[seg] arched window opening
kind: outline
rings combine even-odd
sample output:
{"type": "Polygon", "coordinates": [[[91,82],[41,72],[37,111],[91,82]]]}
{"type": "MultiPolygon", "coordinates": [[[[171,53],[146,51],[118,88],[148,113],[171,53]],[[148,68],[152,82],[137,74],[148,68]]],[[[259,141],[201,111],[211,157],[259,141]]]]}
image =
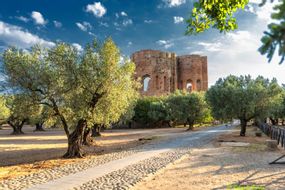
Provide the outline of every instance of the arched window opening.
{"type": "Polygon", "coordinates": [[[190,92],[193,90],[192,80],[187,80],[186,85],[186,90],[190,92]]]}
{"type": "Polygon", "coordinates": [[[159,78],[160,77],[156,76],[156,87],[158,91],[159,89],[159,78]]]}
{"type": "Polygon", "coordinates": [[[164,78],[164,91],[167,91],[167,80],[165,75],[164,78]]]}
{"type": "Polygon", "coordinates": [[[143,91],[146,92],[147,92],[149,88],[149,84],[150,80],[151,79],[149,75],[145,75],[143,78],[143,91]]]}
{"type": "Polygon", "coordinates": [[[197,87],[197,91],[201,91],[202,87],[201,84],[201,80],[199,78],[197,81],[197,85],[196,83],[197,87]]]}

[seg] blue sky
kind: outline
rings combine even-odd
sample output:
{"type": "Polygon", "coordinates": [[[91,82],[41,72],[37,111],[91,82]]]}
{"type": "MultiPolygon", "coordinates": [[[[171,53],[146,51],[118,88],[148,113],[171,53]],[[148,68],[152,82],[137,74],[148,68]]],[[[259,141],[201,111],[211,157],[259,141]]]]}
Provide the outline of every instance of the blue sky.
{"type": "Polygon", "coordinates": [[[269,78],[276,77],[280,83],[285,83],[284,65],[278,65],[278,56],[268,65],[266,58],[257,52],[263,32],[271,20],[270,15],[273,5],[269,3],[265,6],[261,8],[257,6],[260,0],[250,0],[250,4],[246,7],[246,11],[241,11],[236,14],[239,24],[239,29],[233,32],[226,34],[222,34],[214,30],[210,30],[200,35],[194,36],[185,36],[184,34],[186,27],[185,20],[190,14],[193,0],[91,0],[62,0],[58,1],[44,0],[10,0],[1,3],[0,10],[0,51],[3,51],[7,46],[12,45],[22,48],[28,48],[38,43],[48,47],[53,45],[57,41],[62,41],[70,43],[80,49],[95,37],[100,40],[104,40],[104,38],[111,36],[119,47],[125,56],[129,56],[132,52],[144,49],[156,49],[174,52],[179,55],[186,54],[200,54],[208,56],[209,78],[209,83],[212,84],[220,77],[224,77],[230,74],[241,75],[250,74],[255,77],[259,74],[269,78]]]}

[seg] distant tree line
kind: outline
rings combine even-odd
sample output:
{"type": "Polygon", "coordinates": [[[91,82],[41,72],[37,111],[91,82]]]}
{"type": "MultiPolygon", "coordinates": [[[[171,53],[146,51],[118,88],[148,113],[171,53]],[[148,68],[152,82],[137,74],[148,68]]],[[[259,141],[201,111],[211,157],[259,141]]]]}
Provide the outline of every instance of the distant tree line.
{"type": "Polygon", "coordinates": [[[214,119],[211,116],[210,110],[207,103],[206,104],[204,93],[189,93],[181,91],[177,91],[177,92],[168,96],[154,97],[145,97],[138,100],[134,108],[134,112],[133,121],[137,123],[142,124],[146,127],[155,127],[164,126],[173,127],[177,125],[188,125],[188,129],[192,130],[195,124],[210,122],[214,119]]]}

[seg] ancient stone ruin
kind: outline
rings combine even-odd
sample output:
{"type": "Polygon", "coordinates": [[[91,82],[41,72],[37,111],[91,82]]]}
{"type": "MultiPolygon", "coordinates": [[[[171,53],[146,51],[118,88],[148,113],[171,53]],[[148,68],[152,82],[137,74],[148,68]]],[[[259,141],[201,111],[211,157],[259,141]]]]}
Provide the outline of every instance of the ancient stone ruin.
{"type": "Polygon", "coordinates": [[[208,88],[208,81],[207,60],[207,56],[193,55],[188,55],[178,56],[174,53],[158,51],[159,50],[142,50],[132,54],[131,59],[136,65],[136,73],[135,77],[140,78],[142,83],[142,87],[140,91],[142,95],[150,96],[154,96],[165,95],[173,92],[178,89],[180,90],[195,91],[206,91],[208,88]]]}

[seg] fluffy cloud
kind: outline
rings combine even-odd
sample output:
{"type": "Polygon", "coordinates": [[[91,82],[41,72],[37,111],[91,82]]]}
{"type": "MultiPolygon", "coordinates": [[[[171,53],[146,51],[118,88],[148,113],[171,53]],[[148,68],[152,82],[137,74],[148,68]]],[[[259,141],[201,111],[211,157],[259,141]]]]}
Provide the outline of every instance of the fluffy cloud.
{"type": "Polygon", "coordinates": [[[54,20],[53,22],[55,27],[57,28],[61,28],[62,27],[62,23],[58,21],[54,20]]]}
{"type": "Polygon", "coordinates": [[[126,12],[122,11],[121,14],[121,16],[128,16],[126,12]]]}
{"type": "Polygon", "coordinates": [[[42,14],[40,12],[34,11],[31,13],[31,16],[35,23],[39,25],[45,25],[47,22],[44,18],[42,14]]]}
{"type": "Polygon", "coordinates": [[[100,3],[102,2],[94,2],[94,4],[88,4],[86,7],[86,12],[90,12],[91,13],[95,16],[97,17],[101,17],[105,15],[107,11],[105,7],[100,3]]]}
{"type": "Polygon", "coordinates": [[[77,43],[73,43],[72,46],[73,46],[80,52],[84,51],[83,50],[83,49],[81,45],[77,43]]]}
{"type": "Polygon", "coordinates": [[[184,19],[183,17],[175,16],[172,18],[174,19],[174,23],[177,24],[181,23],[185,20],[184,19]]]}
{"type": "Polygon", "coordinates": [[[47,47],[51,47],[55,45],[55,43],[43,39],[38,36],[31,33],[22,29],[22,28],[17,26],[8,24],[1,21],[0,22],[0,41],[8,45],[16,46],[20,48],[28,48],[36,44],[43,45],[41,46],[47,47]]]}
{"type": "Polygon", "coordinates": [[[173,44],[170,40],[158,40],[156,43],[161,46],[162,46],[166,49],[168,49],[173,46],[174,46],[174,42],[173,44]]]}
{"type": "Polygon", "coordinates": [[[273,13],[273,8],[277,3],[278,5],[278,1],[274,1],[273,3],[268,2],[264,5],[260,7],[259,4],[262,3],[262,0],[250,0],[249,3],[245,9],[245,11],[249,12],[256,15],[258,19],[265,21],[268,23],[272,21],[271,16],[272,11],[273,13]]]}
{"type": "Polygon", "coordinates": [[[83,23],[77,22],[76,24],[79,29],[86,32],[87,31],[90,29],[92,29],[92,27],[90,23],[85,21],[83,23]]]}
{"type": "Polygon", "coordinates": [[[222,43],[220,42],[215,43],[214,41],[214,43],[200,42],[199,41],[198,45],[202,46],[204,50],[211,52],[215,52],[223,50],[222,49],[222,43]]]}
{"type": "Polygon", "coordinates": [[[285,81],[284,71],[282,65],[278,65],[278,59],[276,58],[268,65],[266,57],[261,55],[257,50],[261,46],[260,40],[262,33],[262,29],[258,29],[253,31],[245,30],[241,31],[231,32],[227,34],[213,39],[206,42],[198,42],[197,45],[203,48],[196,48],[203,52],[203,54],[207,55],[209,61],[208,65],[209,69],[209,83],[210,85],[214,84],[217,79],[221,77],[225,77],[231,74],[236,75],[247,75],[249,74],[254,77],[261,75],[268,78],[276,77],[280,83],[280,81],[284,83],[285,81]]]}
{"type": "MultiPolygon", "coordinates": [[[[169,8],[173,7],[177,7],[181,5],[186,3],[186,0],[163,0],[163,5],[166,7],[171,7],[169,8]]],[[[161,5],[160,7],[162,7],[161,5]]]]}

